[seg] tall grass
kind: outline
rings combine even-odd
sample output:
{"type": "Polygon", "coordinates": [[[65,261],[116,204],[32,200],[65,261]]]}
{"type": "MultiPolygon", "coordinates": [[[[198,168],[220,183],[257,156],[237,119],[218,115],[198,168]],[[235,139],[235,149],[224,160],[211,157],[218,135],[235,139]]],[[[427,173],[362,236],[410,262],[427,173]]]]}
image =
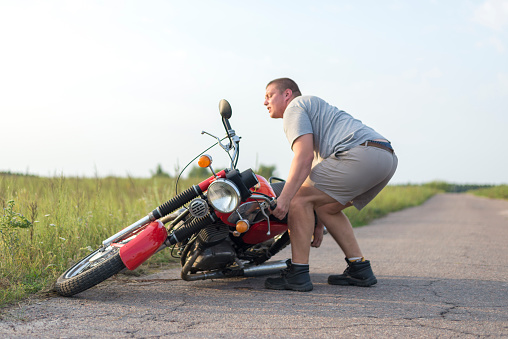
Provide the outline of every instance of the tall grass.
{"type": "Polygon", "coordinates": [[[174,195],[174,180],[167,178],[145,179],[119,178],[92,179],[70,178],[48,178],[13,176],[0,176],[0,206],[4,210],[0,238],[0,305],[20,298],[49,286],[69,265],[99,246],[103,240],[124,227],[141,218],[158,205],[174,195]],[[18,219],[25,218],[29,221],[31,226],[27,228],[19,228],[6,221],[10,206],[9,201],[13,201],[14,205],[9,214],[18,219]]]}
{"type": "Polygon", "coordinates": [[[468,192],[478,196],[482,196],[495,199],[503,199],[508,200],[508,185],[499,185],[501,186],[496,186],[488,188],[484,188],[470,191],[468,192]]]}
{"type": "MultiPolygon", "coordinates": [[[[0,214],[0,306],[49,287],[62,272],[73,263],[101,245],[102,241],[122,228],[141,218],[174,195],[174,179],[168,178],[139,179],[127,178],[52,178],[0,175],[0,206],[3,210],[0,214]]],[[[376,218],[393,211],[420,204],[434,194],[438,190],[419,186],[389,186],[368,206],[361,213],[351,209],[347,212],[354,226],[363,225],[376,218]]],[[[162,251],[155,260],[169,260],[169,251],[162,251]]],[[[188,181],[182,183],[180,191],[192,183],[188,181]]]]}

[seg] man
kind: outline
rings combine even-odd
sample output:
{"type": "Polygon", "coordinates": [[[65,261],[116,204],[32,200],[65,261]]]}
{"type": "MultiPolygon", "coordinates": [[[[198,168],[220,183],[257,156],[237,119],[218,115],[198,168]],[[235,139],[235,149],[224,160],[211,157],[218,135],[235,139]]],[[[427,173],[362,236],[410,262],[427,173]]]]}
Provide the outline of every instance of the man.
{"type": "Polygon", "coordinates": [[[366,205],[384,188],[395,172],[398,161],[389,141],[375,131],[347,113],[314,96],[302,96],[296,83],[288,77],[272,80],[267,86],[264,104],[267,108],[271,118],[277,119],[282,118],[285,132],[294,154],[288,177],[283,190],[277,201],[277,207],[271,212],[275,217],[282,218],[289,212],[289,225],[292,255],[292,259],[287,270],[282,271],[280,278],[268,278],[265,282],[265,288],[281,290],[311,291],[313,287],[310,277],[308,263],[312,236],[314,235],[313,247],[319,247],[322,237],[324,224],[331,235],[344,252],[348,266],[343,274],[329,276],[328,283],[338,285],[370,286],[377,283],[368,260],[364,259],[350,223],[343,211],[346,207],[354,206],[360,210],[366,205]],[[315,210],[319,221],[315,228],[315,210]]]}

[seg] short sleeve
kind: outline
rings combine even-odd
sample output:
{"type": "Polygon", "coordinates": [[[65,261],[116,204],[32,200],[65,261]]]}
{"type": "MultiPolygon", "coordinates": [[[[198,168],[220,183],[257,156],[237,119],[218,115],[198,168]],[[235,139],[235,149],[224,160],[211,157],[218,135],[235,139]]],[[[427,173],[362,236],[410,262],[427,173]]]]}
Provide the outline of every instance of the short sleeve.
{"type": "Polygon", "coordinates": [[[299,137],[306,134],[313,134],[312,124],[308,114],[304,108],[297,105],[291,105],[287,107],[283,117],[283,125],[284,131],[292,149],[294,141],[299,137]]]}

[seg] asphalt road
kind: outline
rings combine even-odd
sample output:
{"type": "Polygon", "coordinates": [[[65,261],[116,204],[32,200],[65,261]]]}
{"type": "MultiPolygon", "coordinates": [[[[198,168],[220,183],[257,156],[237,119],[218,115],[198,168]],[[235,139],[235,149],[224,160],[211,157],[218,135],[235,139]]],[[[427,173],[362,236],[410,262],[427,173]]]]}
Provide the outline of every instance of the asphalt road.
{"type": "MultiPolygon", "coordinates": [[[[0,319],[0,337],[18,338],[145,337],[219,337],[223,338],[286,337],[360,337],[367,338],[422,337],[464,338],[508,336],[508,202],[455,194],[442,194],[431,199],[422,206],[394,213],[356,230],[364,254],[372,261],[379,284],[369,288],[333,286],[326,284],[328,274],[340,272],[346,267],[342,254],[328,234],[320,249],[313,249],[311,255],[311,275],[314,285],[313,292],[276,291],[264,289],[264,278],[240,278],[225,280],[186,282],[179,279],[179,269],[175,267],[152,275],[135,278],[120,276],[71,298],[51,297],[14,307],[0,319]]],[[[290,255],[287,248],[277,258],[284,259],[290,255]]]]}

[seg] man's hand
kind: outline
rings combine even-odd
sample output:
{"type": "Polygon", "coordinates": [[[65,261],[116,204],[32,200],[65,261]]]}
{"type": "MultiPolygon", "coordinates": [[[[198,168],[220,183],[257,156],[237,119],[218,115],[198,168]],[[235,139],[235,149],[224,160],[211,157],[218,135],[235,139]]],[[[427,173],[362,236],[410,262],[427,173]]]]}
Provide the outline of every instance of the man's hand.
{"type": "Polygon", "coordinates": [[[323,239],[324,229],[324,225],[319,219],[318,222],[314,230],[313,239],[312,243],[311,241],[311,246],[316,248],[320,247],[321,244],[323,239]]]}
{"type": "Polygon", "coordinates": [[[288,201],[282,197],[279,197],[277,200],[277,207],[272,211],[272,215],[279,219],[283,219],[287,214],[289,210],[289,202],[291,201],[288,201]]]}

